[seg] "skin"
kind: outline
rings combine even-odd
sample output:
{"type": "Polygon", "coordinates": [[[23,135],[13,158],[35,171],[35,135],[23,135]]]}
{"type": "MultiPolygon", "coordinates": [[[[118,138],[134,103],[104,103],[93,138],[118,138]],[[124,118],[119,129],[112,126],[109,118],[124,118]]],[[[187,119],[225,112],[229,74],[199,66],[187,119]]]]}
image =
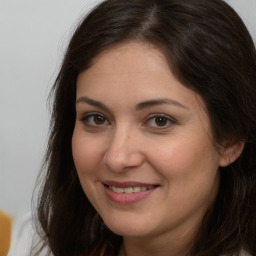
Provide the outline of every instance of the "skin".
{"type": "Polygon", "coordinates": [[[219,166],[224,166],[229,163],[226,158],[226,148],[220,145],[218,152],[213,144],[210,121],[203,101],[200,96],[180,83],[172,73],[161,51],[153,46],[137,42],[128,42],[109,49],[100,54],[94,61],[92,66],[79,74],[77,82],[77,100],[76,104],[77,116],[72,141],[73,156],[80,182],[87,197],[110,229],[123,237],[126,255],[163,255],[184,256],[189,250],[204,214],[214,201],[218,192],[219,180],[219,166]],[[119,204],[110,200],[105,191],[105,187],[102,183],[108,180],[122,182],[132,181],[158,185],[156,189],[147,197],[137,203],[125,204],[119,204]],[[152,100],[159,101],[152,105],[152,100]],[[159,115],[165,119],[159,119],[159,115]]]}

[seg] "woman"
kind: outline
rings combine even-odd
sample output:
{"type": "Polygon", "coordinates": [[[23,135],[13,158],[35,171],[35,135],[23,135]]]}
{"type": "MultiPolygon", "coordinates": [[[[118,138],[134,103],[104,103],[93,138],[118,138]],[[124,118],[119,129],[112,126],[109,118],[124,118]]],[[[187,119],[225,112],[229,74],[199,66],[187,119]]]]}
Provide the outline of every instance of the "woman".
{"type": "Polygon", "coordinates": [[[108,0],[96,7],[80,24],[72,37],[61,68],[53,89],[54,97],[51,132],[45,163],[47,171],[39,198],[38,216],[43,232],[43,239],[54,255],[117,255],[121,256],[142,255],[179,256],[256,255],[256,213],[255,209],[256,129],[256,61],[255,46],[245,26],[233,9],[221,0],[108,0]]]}

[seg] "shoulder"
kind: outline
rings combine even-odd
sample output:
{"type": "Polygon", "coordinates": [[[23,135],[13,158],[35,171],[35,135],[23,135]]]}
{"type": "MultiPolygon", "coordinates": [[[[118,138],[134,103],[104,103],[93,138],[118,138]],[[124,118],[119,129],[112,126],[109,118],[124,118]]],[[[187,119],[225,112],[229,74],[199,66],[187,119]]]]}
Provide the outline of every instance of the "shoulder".
{"type": "Polygon", "coordinates": [[[253,256],[247,252],[244,250],[241,251],[239,256],[253,256]]]}
{"type": "MultiPolygon", "coordinates": [[[[254,256],[250,254],[244,250],[241,250],[239,254],[239,256],[254,256]]],[[[228,256],[226,255],[221,255],[224,256],[228,256]]]]}

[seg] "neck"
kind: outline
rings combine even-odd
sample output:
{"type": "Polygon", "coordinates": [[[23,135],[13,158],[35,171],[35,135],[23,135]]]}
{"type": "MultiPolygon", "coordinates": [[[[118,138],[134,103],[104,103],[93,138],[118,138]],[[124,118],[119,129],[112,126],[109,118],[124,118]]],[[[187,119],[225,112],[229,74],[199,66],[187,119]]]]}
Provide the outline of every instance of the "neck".
{"type": "Polygon", "coordinates": [[[137,255],[144,256],[152,256],[156,255],[161,256],[187,256],[192,246],[192,242],[188,243],[187,241],[187,243],[181,238],[169,239],[168,242],[167,242],[161,238],[157,239],[143,238],[129,238],[125,237],[118,256],[133,256],[137,255]]]}

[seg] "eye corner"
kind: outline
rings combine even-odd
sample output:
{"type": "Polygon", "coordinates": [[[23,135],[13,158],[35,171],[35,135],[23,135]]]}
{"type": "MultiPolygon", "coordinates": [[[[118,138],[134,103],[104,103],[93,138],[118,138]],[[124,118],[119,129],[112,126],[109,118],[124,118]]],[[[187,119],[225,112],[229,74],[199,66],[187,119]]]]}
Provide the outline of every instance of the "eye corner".
{"type": "Polygon", "coordinates": [[[110,121],[108,119],[105,115],[99,112],[89,112],[84,114],[80,117],[80,121],[87,127],[92,128],[102,128],[102,127],[110,125],[110,121]]]}
{"type": "Polygon", "coordinates": [[[176,119],[165,114],[153,114],[149,116],[143,124],[143,127],[148,127],[153,129],[162,130],[171,128],[173,125],[177,123],[176,119]]]}

